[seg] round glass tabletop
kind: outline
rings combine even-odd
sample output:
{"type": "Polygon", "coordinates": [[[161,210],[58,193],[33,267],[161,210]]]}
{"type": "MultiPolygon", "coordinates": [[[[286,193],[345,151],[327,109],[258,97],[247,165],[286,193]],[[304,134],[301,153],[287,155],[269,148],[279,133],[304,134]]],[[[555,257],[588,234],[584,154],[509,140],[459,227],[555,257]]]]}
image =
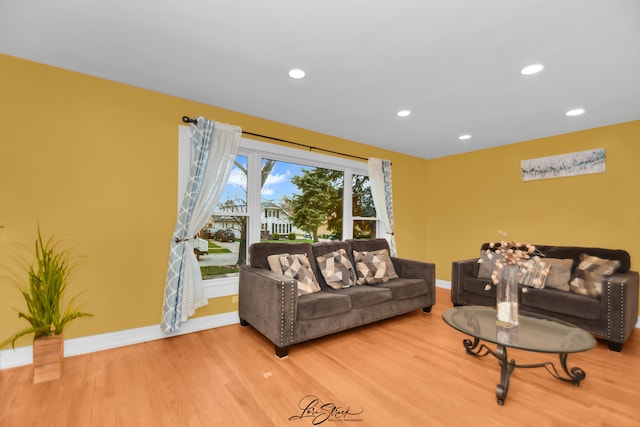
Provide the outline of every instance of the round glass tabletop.
{"type": "Polygon", "coordinates": [[[445,311],[442,316],[444,321],[456,330],[476,338],[499,345],[531,351],[546,353],[569,353],[586,351],[595,346],[595,340],[591,334],[571,324],[545,316],[526,312],[519,312],[519,325],[509,328],[500,327],[496,323],[496,310],[490,307],[478,306],[461,306],[451,308],[445,311]]]}

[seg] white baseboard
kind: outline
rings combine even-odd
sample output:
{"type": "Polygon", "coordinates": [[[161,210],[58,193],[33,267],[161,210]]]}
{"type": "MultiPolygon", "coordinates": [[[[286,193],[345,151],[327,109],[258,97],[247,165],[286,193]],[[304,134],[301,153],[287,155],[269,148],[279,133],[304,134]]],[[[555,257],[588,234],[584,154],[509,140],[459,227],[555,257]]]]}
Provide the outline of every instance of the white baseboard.
{"type": "MultiPolygon", "coordinates": [[[[64,353],[65,357],[83,354],[141,343],[209,329],[239,323],[239,318],[237,312],[232,312],[192,319],[181,325],[181,329],[174,333],[166,335],[162,332],[159,324],[145,327],[65,340],[64,347],[64,353]]],[[[32,355],[32,346],[28,346],[0,351],[0,370],[31,364],[33,360],[32,355]]]]}
{"type": "Polygon", "coordinates": [[[451,283],[452,282],[443,280],[437,279],[436,280],[436,287],[448,289],[450,290],[451,288],[451,283]]]}
{"type": "MultiPolygon", "coordinates": [[[[78,355],[130,345],[219,327],[239,323],[238,312],[231,312],[215,315],[192,319],[182,325],[180,330],[170,335],[165,335],[161,330],[159,324],[150,326],[114,332],[65,340],[65,357],[78,355]]],[[[32,364],[32,346],[0,351],[0,370],[32,364]]],[[[436,286],[440,288],[451,289],[451,282],[436,279],[436,286]]],[[[635,326],[640,329],[640,316],[635,326]]]]}

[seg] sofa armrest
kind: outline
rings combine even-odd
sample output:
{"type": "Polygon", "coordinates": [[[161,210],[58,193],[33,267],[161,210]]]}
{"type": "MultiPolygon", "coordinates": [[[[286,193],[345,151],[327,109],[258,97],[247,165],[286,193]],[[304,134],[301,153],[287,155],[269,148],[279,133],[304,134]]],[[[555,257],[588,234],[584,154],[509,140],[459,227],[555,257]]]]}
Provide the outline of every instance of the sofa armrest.
{"type": "Polygon", "coordinates": [[[479,258],[473,258],[471,259],[452,261],[451,301],[455,305],[462,304],[463,300],[462,295],[464,291],[462,284],[465,278],[476,278],[479,271],[479,264],[478,262],[479,258]]]}
{"type": "Polygon", "coordinates": [[[424,280],[428,287],[429,291],[429,300],[425,307],[423,307],[423,311],[430,312],[431,308],[436,302],[436,294],[435,285],[436,281],[435,274],[435,264],[426,262],[395,257],[391,257],[394,268],[400,278],[413,279],[420,279],[424,280]]]}
{"type": "Polygon", "coordinates": [[[297,284],[295,280],[262,268],[257,268],[242,264],[240,268],[238,311],[241,322],[248,323],[274,343],[276,347],[285,348],[293,342],[293,328],[297,313],[297,284]]]}
{"type": "Polygon", "coordinates": [[[608,333],[607,340],[619,343],[623,343],[633,330],[638,319],[639,289],[639,276],[638,272],[630,271],[626,273],[620,273],[605,277],[602,282],[602,310],[607,316],[608,333]]]}
{"type": "Polygon", "coordinates": [[[429,285],[433,285],[435,288],[435,264],[431,263],[407,259],[395,257],[391,257],[394,268],[400,278],[413,278],[425,280],[429,285]]]}

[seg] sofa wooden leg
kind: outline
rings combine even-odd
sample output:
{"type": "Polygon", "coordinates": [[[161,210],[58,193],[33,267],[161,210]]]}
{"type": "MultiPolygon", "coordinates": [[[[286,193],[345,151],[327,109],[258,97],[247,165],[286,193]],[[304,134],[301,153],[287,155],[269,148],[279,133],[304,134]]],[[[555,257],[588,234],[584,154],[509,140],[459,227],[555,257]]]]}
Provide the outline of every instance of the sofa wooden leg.
{"type": "Polygon", "coordinates": [[[275,351],[276,355],[280,358],[283,358],[288,356],[289,348],[289,346],[282,347],[276,346],[275,347],[275,351]]]}
{"type": "Polygon", "coordinates": [[[241,318],[240,319],[240,325],[244,327],[250,326],[250,324],[245,320],[241,318]]]}
{"type": "Polygon", "coordinates": [[[425,307],[421,310],[425,313],[430,313],[432,309],[432,306],[427,306],[429,307],[425,307]]]}
{"type": "Polygon", "coordinates": [[[622,344],[623,343],[609,341],[605,341],[610,351],[621,352],[622,344]]]}

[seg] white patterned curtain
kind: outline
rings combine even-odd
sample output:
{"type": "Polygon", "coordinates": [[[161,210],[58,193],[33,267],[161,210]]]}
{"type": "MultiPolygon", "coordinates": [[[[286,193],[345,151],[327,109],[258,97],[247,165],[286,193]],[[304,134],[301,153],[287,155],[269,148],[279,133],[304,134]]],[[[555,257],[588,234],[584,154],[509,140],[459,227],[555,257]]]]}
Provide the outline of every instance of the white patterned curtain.
{"type": "Polygon", "coordinates": [[[161,328],[167,334],[178,330],[181,324],[194,314],[197,308],[207,304],[202,289],[202,279],[194,247],[193,239],[211,216],[227,182],[238,150],[242,132],[240,127],[216,122],[199,117],[196,124],[190,125],[191,135],[190,141],[191,159],[189,176],[179,212],[171,243],[166,281],[161,328]]]}
{"type": "Polygon", "coordinates": [[[368,165],[369,179],[371,186],[371,191],[377,215],[381,220],[386,233],[386,239],[388,240],[391,252],[391,256],[397,256],[394,232],[393,215],[392,196],[391,161],[374,158],[368,158],[368,165]]]}

